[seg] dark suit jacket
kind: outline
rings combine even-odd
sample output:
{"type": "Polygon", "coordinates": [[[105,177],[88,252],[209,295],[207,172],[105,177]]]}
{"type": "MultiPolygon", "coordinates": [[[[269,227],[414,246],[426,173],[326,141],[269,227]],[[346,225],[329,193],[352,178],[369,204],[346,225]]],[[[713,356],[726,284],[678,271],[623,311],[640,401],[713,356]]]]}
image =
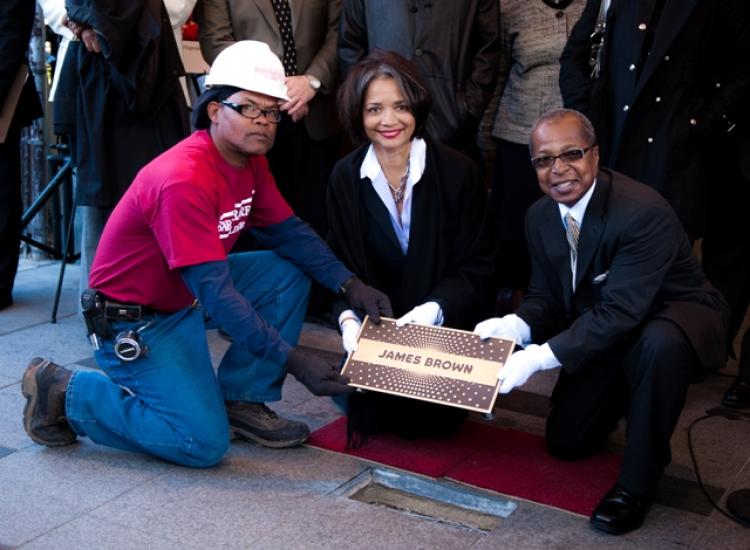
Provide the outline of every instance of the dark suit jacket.
{"type": "Polygon", "coordinates": [[[547,342],[567,372],[572,372],[632,334],[644,323],[653,318],[668,319],[680,326],[706,367],[721,368],[726,360],[725,337],[729,311],[722,297],[706,280],[692,251],[691,246],[673,211],[663,198],[650,188],[616,172],[601,169],[581,226],[578,255],[576,292],[572,291],[569,250],[558,204],[544,196],[529,209],[526,219],[526,231],[532,263],[532,282],[527,296],[517,313],[531,328],[533,342],[547,342]]]}
{"type": "Polygon", "coordinates": [[[368,179],[360,179],[360,167],[368,146],[363,146],[338,162],[333,171],[328,190],[329,242],[334,253],[362,280],[388,294],[397,317],[425,301],[436,300],[442,305],[446,326],[468,329],[487,314],[486,310],[492,303],[493,250],[486,217],[486,193],[476,166],[467,158],[446,146],[428,141],[425,170],[421,179],[414,187],[409,247],[406,256],[401,251],[387,211],[368,179]]]}
{"type": "Polygon", "coordinates": [[[596,22],[600,0],[588,0],[581,18],[574,28],[561,58],[560,86],[565,106],[586,113],[593,122],[600,140],[602,163],[656,189],[670,202],[691,238],[701,237],[705,221],[705,201],[711,180],[710,164],[717,160],[709,152],[711,143],[725,135],[729,126],[725,120],[736,120],[750,93],[750,6],[746,0],[683,0],[666,2],[650,52],[642,66],[639,59],[646,32],[638,27],[641,22],[650,22],[654,0],[612,0],[608,17],[600,78],[592,85],[588,63],[591,33],[596,22]],[[719,71],[723,60],[731,62],[731,71],[719,71]]]}
{"type": "MultiPolygon", "coordinates": [[[[0,5],[0,60],[0,107],[4,103],[10,88],[22,63],[27,63],[27,53],[31,30],[33,23],[36,3],[25,0],[4,0],[0,5]]],[[[18,128],[29,125],[32,121],[42,115],[40,100],[36,92],[33,76],[29,74],[16,107],[13,119],[12,126],[18,128]]]]}
{"type": "MultiPolygon", "coordinates": [[[[297,58],[298,74],[310,74],[321,80],[322,88],[309,103],[309,112],[303,119],[310,137],[317,141],[332,137],[338,133],[339,127],[335,101],[335,94],[338,78],[338,65],[336,53],[337,30],[342,0],[289,0],[297,58]]],[[[279,58],[283,60],[283,46],[277,20],[270,0],[201,0],[196,7],[196,18],[199,24],[201,50],[208,63],[212,63],[220,51],[238,40],[255,40],[265,42],[279,58]]]]}

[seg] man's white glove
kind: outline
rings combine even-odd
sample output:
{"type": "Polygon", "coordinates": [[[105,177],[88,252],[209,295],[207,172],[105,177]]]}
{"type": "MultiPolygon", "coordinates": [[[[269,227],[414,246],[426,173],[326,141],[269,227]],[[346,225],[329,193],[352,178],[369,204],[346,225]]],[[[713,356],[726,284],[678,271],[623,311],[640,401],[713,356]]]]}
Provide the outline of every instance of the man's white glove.
{"type": "Polygon", "coordinates": [[[439,304],[433,301],[429,301],[414,308],[396,321],[396,327],[402,327],[408,323],[414,323],[424,325],[429,325],[440,326],[444,323],[444,318],[442,310],[439,304]]]}
{"type": "Polygon", "coordinates": [[[531,344],[524,349],[513,353],[505,364],[500,370],[498,374],[498,378],[501,383],[498,391],[502,394],[508,393],[513,389],[526,383],[531,375],[538,371],[551,369],[561,365],[551,350],[548,344],[541,345],[531,344]]]}
{"type": "Polygon", "coordinates": [[[476,325],[473,332],[478,335],[481,339],[486,339],[490,337],[506,338],[515,340],[516,344],[521,346],[525,346],[531,342],[531,333],[529,325],[515,314],[508,314],[501,318],[491,318],[481,322],[476,325]]]}
{"type": "Polygon", "coordinates": [[[346,310],[339,315],[339,326],[342,336],[342,344],[344,349],[348,355],[357,350],[357,338],[361,325],[360,320],[352,310],[346,310]]]}

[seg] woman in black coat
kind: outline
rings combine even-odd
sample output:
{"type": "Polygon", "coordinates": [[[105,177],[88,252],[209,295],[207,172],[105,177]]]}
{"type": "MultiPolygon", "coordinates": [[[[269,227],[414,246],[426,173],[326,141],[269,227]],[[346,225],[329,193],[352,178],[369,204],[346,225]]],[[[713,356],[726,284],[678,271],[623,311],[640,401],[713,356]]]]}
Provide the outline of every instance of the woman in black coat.
{"type": "MultiPolygon", "coordinates": [[[[423,137],[430,101],[429,92],[411,64],[394,52],[375,51],[352,68],[341,89],[339,100],[342,121],[353,140],[364,145],[336,163],[328,189],[329,241],[333,250],[360,279],[389,295],[399,325],[413,323],[469,329],[492,307],[493,249],[486,217],[486,193],[476,166],[460,153],[423,137]]],[[[351,396],[348,408],[350,443],[357,443],[355,434],[365,436],[389,430],[407,438],[451,433],[466,417],[462,410],[370,392],[351,396]]],[[[346,352],[354,351],[361,321],[356,312],[341,307],[336,309],[346,352]]]]}

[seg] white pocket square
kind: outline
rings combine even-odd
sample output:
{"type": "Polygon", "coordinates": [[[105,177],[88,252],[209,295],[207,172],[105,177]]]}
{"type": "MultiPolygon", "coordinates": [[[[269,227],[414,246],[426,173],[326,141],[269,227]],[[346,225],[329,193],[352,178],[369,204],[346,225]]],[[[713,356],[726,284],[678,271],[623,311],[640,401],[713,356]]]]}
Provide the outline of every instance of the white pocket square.
{"type": "Polygon", "coordinates": [[[606,281],[608,277],[609,273],[609,270],[606,271],[596,276],[592,279],[593,284],[600,284],[606,281]]]}

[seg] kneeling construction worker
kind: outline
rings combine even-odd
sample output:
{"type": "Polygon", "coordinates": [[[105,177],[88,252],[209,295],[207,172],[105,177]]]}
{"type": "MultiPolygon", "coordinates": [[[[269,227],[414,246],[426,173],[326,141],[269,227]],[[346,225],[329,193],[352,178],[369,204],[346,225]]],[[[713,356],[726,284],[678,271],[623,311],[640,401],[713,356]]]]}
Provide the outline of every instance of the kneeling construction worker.
{"type": "Polygon", "coordinates": [[[175,463],[197,467],[213,466],[221,460],[233,435],[273,448],[298,445],[310,435],[306,424],[278,417],[265,403],[279,400],[286,372],[291,373],[315,395],[329,395],[351,391],[336,366],[295,346],[304,320],[311,278],[346,298],[351,306],[379,321],[380,315],[392,315],[388,297],[361,282],[336,258],[311,228],[294,215],[277,189],[264,155],[272,146],[280,117],[279,102],[287,99],[282,64],[264,43],[244,40],[230,46],[218,55],[206,80],[207,90],[199,97],[192,117],[196,132],[143,167],[113,212],[100,241],[82,304],[97,361],[103,372],[71,371],[39,358],[32,360],[23,377],[22,390],[27,400],[23,425],[34,442],[52,446],[69,444],[84,435],[100,444],[153,455],[175,463]],[[233,338],[215,374],[204,329],[219,326],[233,338]],[[228,255],[240,232],[248,230],[267,250],[228,255]]]}

